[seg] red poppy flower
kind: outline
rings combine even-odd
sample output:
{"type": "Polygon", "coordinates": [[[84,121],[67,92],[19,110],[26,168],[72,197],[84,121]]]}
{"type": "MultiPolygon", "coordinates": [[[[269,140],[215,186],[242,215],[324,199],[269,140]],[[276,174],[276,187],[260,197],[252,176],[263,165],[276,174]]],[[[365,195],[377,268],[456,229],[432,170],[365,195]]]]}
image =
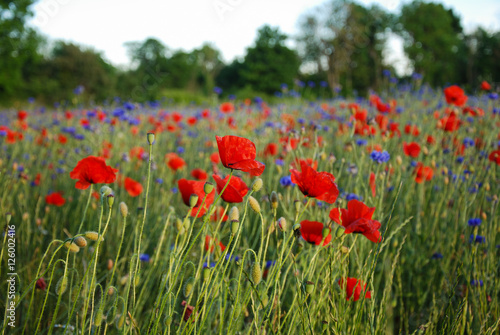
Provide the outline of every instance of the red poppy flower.
{"type": "Polygon", "coordinates": [[[66,144],[67,142],[67,137],[61,134],[59,134],[58,137],[58,142],[62,144],[66,144]]]}
{"type": "Polygon", "coordinates": [[[42,291],[46,289],[47,285],[43,277],[39,277],[41,278],[37,279],[36,284],[36,289],[38,289],[42,290],[42,291]]]}
{"type": "MultiPolygon", "coordinates": [[[[303,239],[311,244],[320,245],[323,240],[323,231],[324,227],[323,223],[314,221],[303,220],[300,224],[301,225],[300,232],[303,239]]],[[[332,238],[331,235],[331,230],[329,227],[330,232],[323,243],[323,247],[330,242],[332,238]]]]}
{"type": "Polygon", "coordinates": [[[167,161],[167,165],[174,171],[176,171],[183,168],[186,164],[183,158],[179,157],[178,155],[174,153],[171,153],[166,155],[167,161]]]}
{"type": "Polygon", "coordinates": [[[22,110],[20,110],[17,115],[18,119],[18,120],[23,121],[27,118],[28,114],[26,111],[22,110]]]}
{"type": "Polygon", "coordinates": [[[226,248],[222,243],[223,242],[218,242],[217,239],[213,239],[212,245],[210,245],[212,238],[211,236],[206,235],[205,239],[205,243],[204,245],[205,251],[209,251],[209,247],[210,249],[210,253],[213,253],[215,245],[218,245],[220,249],[221,252],[224,252],[226,248]]]}
{"type": "Polygon", "coordinates": [[[200,208],[201,205],[205,196],[204,187],[205,182],[201,181],[187,180],[183,178],[178,181],[178,187],[185,205],[189,206],[189,200],[192,194],[198,195],[198,201],[197,203],[191,212],[191,216],[196,216],[198,213],[198,217],[202,217],[207,211],[209,207],[213,202],[215,197],[215,190],[212,191],[207,197],[203,206],[200,208]]]}
{"type": "Polygon", "coordinates": [[[216,164],[220,163],[220,157],[218,152],[215,152],[211,154],[210,159],[212,163],[216,164]]]}
{"type": "Polygon", "coordinates": [[[57,192],[55,192],[51,194],[46,196],[45,199],[46,203],[52,205],[58,206],[59,207],[65,204],[66,200],[62,197],[61,193],[57,192]]]}
{"type": "MultiPolygon", "coordinates": [[[[354,301],[358,301],[361,296],[361,292],[365,292],[367,284],[363,282],[359,279],[348,277],[347,279],[343,278],[339,279],[338,283],[341,288],[345,288],[347,293],[346,300],[349,300],[352,296],[354,301]]],[[[366,291],[365,296],[366,300],[371,298],[371,291],[366,291]]]]}
{"type": "Polygon", "coordinates": [[[318,163],[319,162],[310,158],[305,159],[297,158],[295,161],[291,162],[290,166],[294,169],[297,169],[302,163],[303,162],[310,166],[311,167],[315,170],[317,170],[318,163]]]}
{"type": "Polygon", "coordinates": [[[142,160],[142,158],[145,153],[145,149],[142,147],[137,146],[130,149],[130,153],[129,153],[131,158],[135,158],[139,160],[142,160]]]}
{"type": "Polygon", "coordinates": [[[491,86],[487,81],[483,81],[481,84],[481,89],[487,91],[491,90],[491,86]]]}
{"type": "Polygon", "coordinates": [[[445,97],[448,104],[451,104],[456,106],[459,107],[463,106],[466,102],[468,98],[464,93],[464,92],[459,86],[455,85],[448,87],[444,90],[445,97]]]}
{"type": "Polygon", "coordinates": [[[232,113],[234,110],[234,105],[232,103],[228,102],[225,102],[220,105],[220,111],[223,113],[232,113]]]}
{"type": "Polygon", "coordinates": [[[335,178],[331,173],[325,172],[317,172],[309,165],[303,161],[300,162],[301,168],[301,172],[294,169],[290,169],[292,182],[296,184],[305,196],[311,197],[331,204],[335,202],[339,194],[337,186],[335,183],[335,178]]]}
{"type": "Polygon", "coordinates": [[[418,157],[419,154],[421,149],[419,144],[415,142],[408,143],[404,142],[403,143],[403,150],[405,155],[415,158],[418,157]]]}
{"type": "Polygon", "coordinates": [[[74,169],[71,171],[70,176],[73,179],[79,179],[75,186],[78,189],[87,189],[91,184],[106,183],[113,183],[116,179],[116,173],[118,170],[106,165],[105,161],[101,157],[89,156],[79,161],[74,169]]]}
{"type": "Polygon", "coordinates": [[[267,156],[274,156],[278,154],[278,145],[275,143],[269,143],[266,147],[264,151],[264,155],[267,156]]]}
{"type": "Polygon", "coordinates": [[[204,170],[197,168],[196,168],[191,171],[191,176],[196,179],[201,181],[205,181],[208,179],[208,175],[204,170]]]}
{"type": "Polygon", "coordinates": [[[234,136],[223,136],[225,137],[216,136],[220,159],[224,167],[232,169],[239,170],[250,173],[253,176],[258,176],[262,174],[265,168],[264,164],[255,160],[256,156],[256,148],[253,142],[245,138],[234,136]]]}
{"type": "Polygon", "coordinates": [[[432,144],[436,143],[436,142],[435,138],[431,135],[428,135],[426,141],[428,144],[432,144]]]}
{"type": "Polygon", "coordinates": [[[498,165],[500,165],[500,150],[496,150],[492,152],[491,152],[488,158],[491,161],[497,164],[498,165]]]}
{"type": "MultiPolygon", "coordinates": [[[[243,197],[247,194],[248,190],[248,186],[238,177],[232,176],[228,186],[226,188],[222,194],[222,199],[229,203],[239,203],[243,202],[243,197]]],[[[221,179],[218,175],[214,174],[213,177],[216,182],[217,186],[217,192],[219,193],[222,191],[228,180],[229,176],[223,179],[221,179]]]]}
{"type": "Polygon", "coordinates": [[[376,195],[376,176],[374,172],[371,172],[370,175],[369,180],[369,184],[371,189],[372,195],[374,198],[376,195]]]}
{"type": "Polygon", "coordinates": [[[417,183],[421,183],[426,180],[427,181],[428,181],[432,180],[433,176],[433,171],[431,167],[423,166],[420,162],[415,169],[415,171],[416,175],[415,180],[417,183]]]}
{"type": "MultiPolygon", "coordinates": [[[[193,311],[195,307],[190,305],[189,304],[188,306],[186,301],[183,301],[181,304],[182,307],[184,307],[184,311],[183,320],[187,322],[191,316],[193,311]]],[[[193,322],[195,321],[193,318],[193,322]]]]}
{"type": "Polygon", "coordinates": [[[447,132],[453,132],[459,129],[462,122],[453,111],[450,115],[445,117],[438,121],[438,128],[441,128],[447,132]]]}
{"type": "Polygon", "coordinates": [[[130,196],[135,197],[141,194],[143,190],[142,184],[128,177],[126,177],[124,182],[124,186],[126,190],[130,196]]]}
{"type": "Polygon", "coordinates": [[[380,233],[378,230],[381,226],[380,222],[371,219],[376,208],[370,208],[363,203],[355,199],[348,201],[347,209],[343,209],[333,208],[330,212],[329,216],[331,220],[345,227],[345,234],[354,233],[358,233],[362,234],[372,242],[377,243],[381,241],[380,233]]]}

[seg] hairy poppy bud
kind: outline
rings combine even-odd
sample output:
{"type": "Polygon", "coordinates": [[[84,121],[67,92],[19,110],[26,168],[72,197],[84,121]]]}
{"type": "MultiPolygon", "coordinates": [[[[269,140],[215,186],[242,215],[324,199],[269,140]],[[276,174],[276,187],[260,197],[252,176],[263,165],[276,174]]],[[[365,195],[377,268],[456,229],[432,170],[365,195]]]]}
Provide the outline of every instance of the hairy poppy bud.
{"type": "Polygon", "coordinates": [[[194,284],[194,279],[193,277],[189,277],[186,281],[183,288],[183,293],[185,298],[188,298],[191,294],[193,292],[194,284]]]}
{"type": "Polygon", "coordinates": [[[100,193],[102,197],[106,197],[111,194],[112,194],[112,189],[110,187],[106,186],[102,186],[100,190],[100,193]]]}
{"type": "Polygon", "coordinates": [[[108,271],[112,270],[114,263],[112,259],[108,259],[107,263],[107,267],[108,271]]]}
{"type": "Polygon", "coordinates": [[[263,186],[263,182],[261,178],[256,178],[252,184],[252,189],[254,192],[258,192],[262,187],[263,186]]]}
{"type": "Polygon", "coordinates": [[[153,133],[147,133],[147,140],[149,144],[150,145],[154,144],[155,140],[155,134],[153,133]]]}
{"type": "Polygon", "coordinates": [[[179,234],[182,235],[184,232],[183,223],[181,219],[179,218],[177,218],[175,223],[176,229],[177,229],[179,234]]]}
{"type": "Polygon", "coordinates": [[[239,221],[237,220],[232,220],[231,223],[231,234],[234,235],[238,232],[239,226],[239,221]]]}
{"type": "Polygon", "coordinates": [[[315,284],[314,283],[310,281],[306,281],[304,284],[304,288],[307,294],[311,294],[313,293],[315,284]]]}
{"type": "Polygon", "coordinates": [[[85,238],[86,238],[93,241],[97,241],[99,238],[102,242],[104,240],[98,233],[93,231],[89,231],[84,234],[85,238]]]}
{"type": "Polygon", "coordinates": [[[98,309],[95,315],[94,320],[94,324],[95,326],[99,326],[102,322],[103,318],[103,312],[102,308],[98,308],[98,309]]]}
{"type": "Polygon", "coordinates": [[[230,209],[229,214],[229,220],[231,221],[235,220],[239,220],[239,211],[237,207],[235,206],[234,206],[230,209]]]}
{"type": "Polygon", "coordinates": [[[295,209],[297,213],[300,212],[301,206],[301,202],[299,200],[295,200],[294,203],[295,209]]]}
{"type": "Polygon", "coordinates": [[[189,199],[190,208],[194,208],[196,206],[199,199],[199,196],[196,194],[191,194],[190,198],[189,199]]]}
{"type": "Polygon", "coordinates": [[[78,247],[83,248],[87,246],[87,242],[85,238],[81,236],[77,236],[73,241],[78,247]]]}
{"type": "Polygon", "coordinates": [[[398,165],[402,165],[403,161],[401,156],[398,155],[396,158],[396,161],[398,165]]]}
{"type": "Polygon", "coordinates": [[[204,281],[207,281],[209,279],[211,270],[210,267],[204,267],[203,270],[203,277],[204,281]]]}
{"type": "Polygon", "coordinates": [[[278,202],[279,198],[277,193],[274,191],[272,191],[270,196],[271,204],[272,208],[275,209],[278,207],[278,202]]]}
{"type": "Polygon", "coordinates": [[[56,285],[56,291],[57,295],[61,295],[65,293],[66,290],[68,285],[68,281],[67,276],[64,276],[60,278],[56,285]]]}
{"type": "Polygon", "coordinates": [[[167,325],[167,327],[171,325],[173,319],[171,315],[166,315],[168,316],[165,316],[164,323],[166,327],[167,325]]]}
{"type": "Polygon", "coordinates": [[[117,310],[116,306],[112,306],[108,311],[106,315],[106,323],[109,325],[111,325],[114,321],[116,317],[117,311],[117,310]]]}
{"type": "Polygon", "coordinates": [[[128,214],[128,206],[123,202],[122,201],[119,205],[120,212],[123,218],[125,218],[128,214]]]}
{"type": "Polygon", "coordinates": [[[120,315],[116,318],[115,325],[118,330],[122,329],[126,321],[126,314],[124,313],[120,315]]]}
{"type": "Polygon", "coordinates": [[[267,306],[269,299],[266,291],[264,290],[263,289],[260,293],[259,291],[259,295],[261,302],[262,307],[265,308],[267,306]]]}
{"type": "Polygon", "coordinates": [[[206,194],[210,194],[214,189],[214,185],[213,184],[209,182],[205,182],[204,187],[204,191],[206,194]]]}
{"type": "Polygon", "coordinates": [[[250,196],[248,197],[250,206],[255,212],[259,214],[261,211],[260,205],[256,199],[254,197],[250,196]]]}
{"type": "Polygon", "coordinates": [[[276,223],[279,229],[283,232],[287,230],[287,222],[285,218],[284,217],[280,217],[277,221],[277,223],[276,223]]]}
{"type": "Polygon", "coordinates": [[[344,246],[341,247],[341,252],[345,254],[347,254],[349,252],[349,248],[348,248],[344,246]]]}
{"type": "Polygon", "coordinates": [[[254,262],[252,265],[251,270],[251,274],[252,282],[253,282],[255,286],[259,284],[262,278],[262,271],[259,263],[258,262],[254,262]]]}
{"type": "Polygon", "coordinates": [[[73,242],[68,241],[64,243],[64,245],[65,247],[71,251],[69,252],[78,253],[80,249],[80,248],[73,242]]]}

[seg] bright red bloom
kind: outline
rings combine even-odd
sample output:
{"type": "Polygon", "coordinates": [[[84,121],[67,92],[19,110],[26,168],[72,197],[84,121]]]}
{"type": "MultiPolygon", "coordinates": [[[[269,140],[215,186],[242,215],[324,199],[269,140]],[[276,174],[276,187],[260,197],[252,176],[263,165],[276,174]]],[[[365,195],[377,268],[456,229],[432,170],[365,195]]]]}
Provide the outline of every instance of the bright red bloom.
{"type": "Polygon", "coordinates": [[[491,152],[488,158],[491,161],[497,164],[498,165],[500,165],[500,150],[496,150],[492,152],[491,152]]]}
{"type": "Polygon", "coordinates": [[[70,173],[70,177],[73,179],[79,179],[75,186],[78,189],[87,189],[91,184],[106,183],[113,183],[116,179],[116,173],[118,170],[106,165],[105,161],[101,157],[89,156],[79,161],[75,167],[70,173]]]}
{"type": "Polygon", "coordinates": [[[58,142],[62,144],[66,144],[67,142],[67,137],[61,134],[59,134],[58,137],[58,142]]]}
{"type": "Polygon", "coordinates": [[[444,117],[440,120],[438,122],[438,127],[448,132],[453,132],[459,129],[462,122],[457,116],[456,113],[452,112],[449,116],[444,117]]]}
{"type": "MultiPolygon", "coordinates": [[[[243,202],[243,198],[248,192],[248,187],[240,178],[236,176],[232,176],[229,184],[224,191],[221,196],[223,200],[229,203],[239,203],[243,202]]],[[[218,175],[214,174],[213,177],[216,182],[217,186],[217,192],[219,193],[222,191],[228,180],[229,176],[223,179],[221,179],[218,175]]]]}
{"type": "Polygon", "coordinates": [[[196,179],[201,181],[205,181],[208,179],[208,175],[204,170],[197,168],[196,168],[191,171],[191,176],[196,179]]]}
{"type": "Polygon", "coordinates": [[[459,86],[455,85],[448,87],[444,90],[445,97],[448,104],[451,104],[456,106],[459,107],[463,106],[466,102],[468,98],[464,93],[464,92],[459,86]]]}
{"type": "Polygon", "coordinates": [[[18,119],[18,120],[23,121],[27,118],[28,114],[26,111],[22,110],[20,110],[17,115],[18,119]]]}
{"type": "MultiPolygon", "coordinates": [[[[300,232],[304,240],[312,244],[320,245],[323,240],[323,231],[324,227],[323,223],[314,221],[303,220],[300,224],[301,225],[300,232]]],[[[330,242],[332,238],[331,234],[331,230],[332,229],[328,228],[330,231],[323,243],[323,247],[330,242]]]]}
{"type": "Polygon", "coordinates": [[[418,136],[420,133],[420,131],[416,125],[413,125],[407,124],[404,129],[404,130],[406,134],[410,134],[414,136],[418,136]]]}
{"type": "Polygon", "coordinates": [[[331,173],[325,172],[318,172],[305,162],[301,161],[300,163],[301,167],[301,172],[294,169],[290,169],[292,182],[296,184],[305,196],[311,197],[331,204],[335,202],[339,194],[337,186],[335,183],[335,178],[331,173]]]}
{"type": "MultiPolygon", "coordinates": [[[[347,296],[346,297],[346,301],[353,297],[353,301],[358,301],[361,296],[361,292],[365,292],[367,284],[363,282],[359,279],[349,277],[345,279],[343,278],[339,279],[338,283],[341,287],[346,289],[347,296]]],[[[365,296],[366,300],[371,298],[371,291],[366,291],[365,296]]]]}
{"type": "Polygon", "coordinates": [[[491,86],[487,81],[483,81],[481,84],[481,89],[487,91],[491,90],[491,86]]]}
{"type": "Polygon", "coordinates": [[[415,171],[416,175],[415,180],[417,183],[421,183],[426,180],[427,181],[428,181],[432,180],[433,176],[433,171],[431,167],[423,166],[420,162],[415,169],[415,171]]]}
{"type": "Polygon", "coordinates": [[[232,103],[228,102],[225,102],[220,105],[220,111],[223,113],[232,113],[234,110],[234,105],[232,103]]]}
{"type": "Polygon", "coordinates": [[[428,144],[432,144],[436,143],[436,142],[435,138],[431,135],[428,135],[426,141],[428,144]]]}
{"type": "Polygon", "coordinates": [[[358,233],[362,234],[371,241],[378,244],[381,240],[380,232],[378,230],[381,226],[380,222],[372,219],[375,208],[370,208],[363,203],[355,199],[348,201],[347,209],[343,209],[333,208],[330,212],[329,216],[331,220],[345,227],[345,234],[354,233],[358,233]]]}
{"type": "Polygon", "coordinates": [[[216,164],[220,163],[220,158],[219,153],[215,152],[211,154],[210,159],[212,163],[216,164]]]}
{"type": "Polygon", "coordinates": [[[191,216],[195,216],[202,217],[207,211],[209,207],[213,202],[215,197],[215,190],[212,191],[207,197],[202,208],[201,205],[205,196],[204,187],[205,182],[201,181],[187,180],[183,178],[178,181],[178,187],[185,205],[189,206],[189,199],[192,194],[198,195],[198,201],[197,203],[191,212],[191,216]]]}
{"type": "Polygon", "coordinates": [[[260,176],[263,172],[265,168],[264,164],[255,160],[256,156],[256,148],[253,142],[245,138],[234,136],[223,136],[225,137],[216,136],[220,159],[224,167],[232,169],[239,170],[250,173],[253,176],[260,176]]]}
{"type": "Polygon", "coordinates": [[[415,158],[418,157],[419,154],[421,149],[419,144],[415,142],[411,142],[409,143],[403,142],[403,150],[405,155],[415,158]]]}
{"type": "Polygon", "coordinates": [[[317,171],[318,161],[314,160],[311,158],[304,159],[300,158],[297,158],[295,161],[291,162],[290,166],[294,169],[297,169],[302,163],[303,162],[311,167],[315,170],[317,171]]]}
{"type": "Polygon", "coordinates": [[[278,145],[275,143],[269,143],[266,147],[264,151],[264,155],[267,156],[274,156],[278,154],[278,145]]]}
{"type": "Polygon", "coordinates": [[[145,154],[145,149],[142,147],[139,146],[131,148],[129,154],[131,158],[135,158],[139,160],[142,160],[143,155],[145,154]]]}
{"type": "Polygon", "coordinates": [[[178,155],[174,153],[171,153],[166,155],[167,160],[167,164],[172,170],[176,171],[183,168],[186,164],[183,158],[179,157],[178,155]]]}
{"type": "MultiPolygon", "coordinates": [[[[189,304],[188,306],[186,301],[183,301],[181,304],[182,307],[184,307],[184,312],[183,319],[186,323],[188,321],[191,316],[193,311],[195,307],[190,305],[189,304]]],[[[193,318],[192,322],[196,321],[193,318]]]]}
{"type": "Polygon", "coordinates": [[[43,277],[39,277],[41,278],[37,279],[36,284],[36,289],[38,289],[42,290],[42,291],[46,289],[47,285],[43,277]]]}
{"type": "Polygon", "coordinates": [[[46,196],[45,199],[46,203],[52,205],[58,206],[59,207],[65,204],[66,200],[62,197],[62,194],[58,192],[55,192],[51,194],[46,196]]]}
{"type": "Polygon", "coordinates": [[[141,194],[143,190],[142,184],[128,177],[126,177],[124,182],[124,186],[126,190],[130,196],[135,197],[141,194]]]}
{"type": "Polygon", "coordinates": [[[372,195],[374,198],[376,195],[376,176],[374,172],[371,172],[370,175],[369,180],[369,184],[371,189],[372,195]]]}
{"type": "Polygon", "coordinates": [[[205,239],[205,243],[204,245],[205,251],[209,251],[209,247],[210,249],[210,253],[213,253],[215,245],[219,245],[217,246],[219,247],[221,252],[225,251],[226,247],[222,244],[223,243],[216,240],[218,239],[214,239],[210,236],[206,235],[205,239]],[[212,245],[210,245],[212,240],[213,239],[212,245]]]}

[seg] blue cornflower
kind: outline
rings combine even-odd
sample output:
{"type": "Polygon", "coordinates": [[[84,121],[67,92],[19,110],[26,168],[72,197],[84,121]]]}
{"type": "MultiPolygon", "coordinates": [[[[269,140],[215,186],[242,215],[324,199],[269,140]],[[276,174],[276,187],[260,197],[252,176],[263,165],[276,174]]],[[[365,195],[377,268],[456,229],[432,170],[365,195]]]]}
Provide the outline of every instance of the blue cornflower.
{"type": "Polygon", "coordinates": [[[0,136],[5,137],[7,135],[7,131],[3,130],[0,130],[0,136]]]}
{"type": "Polygon", "coordinates": [[[436,252],[432,255],[431,259],[442,259],[443,257],[443,255],[441,253],[437,252],[436,252]]]}
{"type": "Polygon", "coordinates": [[[472,233],[470,236],[469,242],[471,243],[475,242],[476,243],[485,243],[486,240],[484,236],[478,235],[474,236],[472,233]]]}
{"type": "Polygon", "coordinates": [[[481,221],[483,221],[479,218],[472,218],[468,220],[468,225],[472,227],[477,227],[481,225],[481,221]]]}
{"type": "Polygon", "coordinates": [[[215,88],[214,86],[213,92],[218,95],[220,95],[223,91],[221,88],[216,86],[215,88]]]}
{"type": "Polygon", "coordinates": [[[276,261],[274,260],[268,260],[270,261],[266,261],[265,268],[269,268],[274,265],[275,265],[276,261]]]}
{"type": "Polygon", "coordinates": [[[458,158],[457,156],[456,162],[460,164],[464,162],[464,157],[460,156],[458,158]]]}
{"type": "Polygon", "coordinates": [[[150,260],[150,255],[146,254],[140,254],[139,259],[141,260],[139,261],[145,262],[149,262],[150,260]]]}
{"type": "Polygon", "coordinates": [[[172,187],[174,188],[171,188],[172,193],[176,194],[177,192],[178,194],[178,188],[176,187],[172,187]]]}
{"type": "Polygon", "coordinates": [[[356,143],[359,146],[363,146],[367,144],[367,140],[363,139],[358,139],[357,138],[356,143]]]}
{"type": "Polygon", "coordinates": [[[179,154],[183,154],[185,151],[185,149],[184,148],[179,146],[177,149],[177,151],[179,154]]]}
{"type": "Polygon", "coordinates": [[[157,184],[163,184],[163,179],[162,178],[158,178],[155,180],[157,184]]]}
{"type": "Polygon", "coordinates": [[[275,162],[276,165],[279,166],[284,166],[284,161],[281,159],[276,159],[275,162]]]}
{"type": "Polygon", "coordinates": [[[113,116],[116,117],[121,117],[125,115],[125,110],[121,108],[116,108],[112,113],[113,116]]]}
{"type": "Polygon", "coordinates": [[[464,137],[463,143],[465,147],[466,148],[473,147],[475,144],[474,140],[472,138],[466,137],[465,139],[464,137]]]}
{"type": "Polygon", "coordinates": [[[285,187],[290,186],[293,184],[291,178],[291,176],[285,176],[281,178],[280,177],[280,182],[281,186],[285,187]]]}
{"type": "Polygon", "coordinates": [[[82,134],[75,134],[73,137],[78,140],[84,140],[85,138],[86,137],[82,134]]]}
{"type": "Polygon", "coordinates": [[[473,279],[472,281],[471,279],[471,286],[478,286],[483,287],[483,281],[481,280],[477,280],[473,279]]]}
{"type": "Polygon", "coordinates": [[[355,194],[354,193],[350,193],[346,195],[346,199],[347,201],[354,200],[362,201],[363,199],[363,197],[355,194]]]}
{"type": "Polygon", "coordinates": [[[384,150],[383,152],[376,151],[372,151],[371,155],[370,153],[370,158],[374,161],[380,164],[383,163],[387,162],[390,158],[390,156],[388,152],[384,150]]]}

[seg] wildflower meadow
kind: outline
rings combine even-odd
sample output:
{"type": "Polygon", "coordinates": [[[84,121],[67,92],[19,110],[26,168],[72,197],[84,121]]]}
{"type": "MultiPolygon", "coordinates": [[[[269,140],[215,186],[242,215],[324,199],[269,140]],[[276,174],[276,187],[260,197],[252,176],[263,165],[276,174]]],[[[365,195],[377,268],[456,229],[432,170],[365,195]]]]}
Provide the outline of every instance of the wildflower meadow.
{"type": "Polygon", "coordinates": [[[300,89],[284,92],[272,101],[214,97],[210,104],[175,104],[167,100],[145,103],[115,99],[102,104],[75,103],[51,108],[28,101],[24,107],[0,112],[0,209],[2,228],[0,300],[4,308],[0,317],[2,334],[463,334],[500,334],[500,216],[498,211],[500,170],[500,106],[498,95],[487,82],[467,94],[458,85],[433,90],[416,78],[405,85],[392,85],[366,98],[301,98],[300,89]]]}

